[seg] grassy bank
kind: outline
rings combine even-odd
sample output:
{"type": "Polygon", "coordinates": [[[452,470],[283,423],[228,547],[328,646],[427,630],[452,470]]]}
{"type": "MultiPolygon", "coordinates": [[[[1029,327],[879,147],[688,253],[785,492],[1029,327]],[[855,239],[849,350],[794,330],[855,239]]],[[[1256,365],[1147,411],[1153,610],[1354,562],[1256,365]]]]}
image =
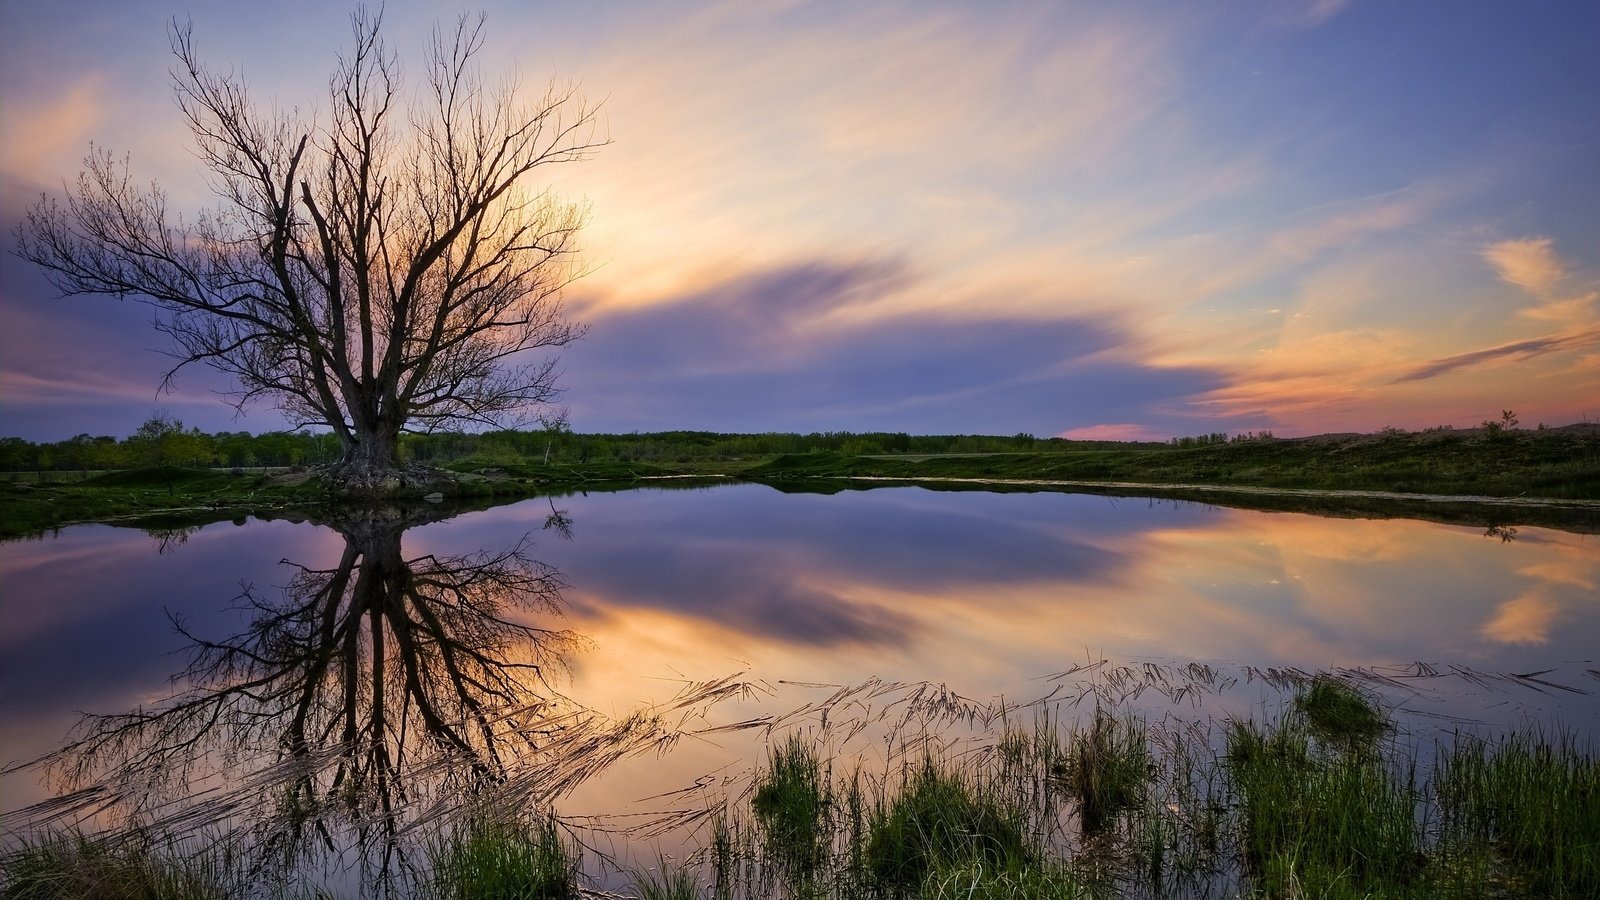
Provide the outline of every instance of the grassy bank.
{"type": "MultiPolygon", "coordinates": [[[[786,490],[824,491],[868,485],[867,478],[919,481],[934,487],[962,479],[981,480],[988,489],[1040,489],[1024,482],[1115,482],[1125,487],[1084,489],[1126,494],[1146,487],[1162,496],[1265,509],[1303,510],[1328,515],[1410,515],[1482,525],[1541,524],[1589,531],[1598,516],[1594,509],[1488,515],[1470,505],[1456,510],[1439,503],[1356,496],[1296,496],[1242,491],[1351,491],[1600,501],[1600,425],[1537,430],[1455,431],[1153,444],[995,439],[997,446],[1031,446],[1025,451],[934,453],[848,453],[853,441],[818,444],[840,449],[771,455],[680,452],[679,444],[664,442],[656,458],[635,458],[654,444],[643,435],[628,444],[629,458],[591,456],[580,460],[533,451],[525,455],[502,448],[491,454],[471,454],[446,462],[451,497],[495,502],[567,491],[627,487],[659,479],[719,478],[758,481],[786,490]]],[[[302,466],[274,471],[166,467],[107,472],[77,481],[33,481],[17,475],[0,484],[0,537],[20,536],[80,522],[151,520],[155,527],[175,527],[268,512],[313,509],[329,495],[302,466]]]]}
{"type": "Polygon", "coordinates": [[[1038,453],[851,456],[823,453],[785,455],[748,470],[747,477],[770,481],[863,477],[1089,481],[1171,485],[1240,486],[1327,491],[1373,491],[1450,495],[1600,499],[1600,426],[1569,426],[1561,428],[1488,432],[1483,430],[1324,436],[1294,439],[1262,439],[1207,443],[1190,446],[1132,444],[1038,453]]]}
{"type": "MultiPolygon", "coordinates": [[[[864,771],[854,759],[832,757],[801,733],[778,739],[746,784],[705,819],[700,850],[683,859],[629,871],[623,896],[665,900],[1027,898],[1191,897],[1333,898],[1574,898],[1600,896],[1600,762],[1592,748],[1567,738],[1521,731],[1490,740],[1460,735],[1421,755],[1372,697],[1354,683],[1320,675],[1310,680],[1273,715],[1212,723],[1210,731],[1176,728],[1116,709],[1098,708],[1075,720],[1003,725],[991,740],[962,750],[909,756],[890,770],[864,771]]],[[[177,847],[147,840],[110,847],[59,833],[15,846],[4,862],[0,898],[253,896],[237,853],[184,856],[177,847]]],[[[575,838],[546,818],[473,818],[432,840],[406,896],[574,898],[589,884],[575,838]]],[[[267,896],[332,896],[305,889],[267,896]]]]}
{"type": "MultiPolygon", "coordinates": [[[[157,531],[185,528],[250,516],[279,517],[314,517],[331,503],[325,488],[302,466],[274,472],[183,468],[168,466],[103,473],[71,482],[0,481],[0,539],[41,533],[72,524],[107,522],[157,531]]],[[[538,467],[513,465],[456,472],[447,497],[454,504],[483,505],[566,491],[627,487],[652,477],[694,475],[694,470],[609,463],[578,467],[538,467]]]]}

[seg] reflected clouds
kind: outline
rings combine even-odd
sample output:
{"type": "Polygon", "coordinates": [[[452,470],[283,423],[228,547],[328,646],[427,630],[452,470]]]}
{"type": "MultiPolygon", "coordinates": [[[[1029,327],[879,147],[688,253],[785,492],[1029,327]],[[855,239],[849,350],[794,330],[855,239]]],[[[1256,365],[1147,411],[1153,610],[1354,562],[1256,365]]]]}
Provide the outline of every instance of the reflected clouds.
{"type": "Polygon", "coordinates": [[[1036,515],[1004,516],[985,501],[994,495],[939,495],[918,491],[881,490],[851,495],[784,495],[759,486],[740,486],[704,493],[660,495],[660,501],[637,501],[633,495],[594,495],[576,507],[587,528],[600,529],[605,539],[545,548],[574,579],[575,615],[624,616],[646,607],[695,620],[754,639],[814,647],[882,646],[910,652],[917,640],[941,629],[927,620],[926,605],[955,595],[983,596],[1003,603],[1008,592],[1024,586],[1070,590],[1072,586],[1113,582],[1129,562],[1120,551],[1095,543],[1091,536],[1063,532],[1060,521],[1036,515]],[[614,540],[626,547],[626,557],[616,555],[614,540]]]}

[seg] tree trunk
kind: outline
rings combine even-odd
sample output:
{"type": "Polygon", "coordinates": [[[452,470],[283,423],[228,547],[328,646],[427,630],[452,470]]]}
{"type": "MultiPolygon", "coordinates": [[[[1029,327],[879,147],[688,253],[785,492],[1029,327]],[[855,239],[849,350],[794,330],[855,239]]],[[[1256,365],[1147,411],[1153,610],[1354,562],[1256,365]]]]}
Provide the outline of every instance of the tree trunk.
{"type": "Polygon", "coordinates": [[[344,453],[336,468],[352,472],[381,473],[393,473],[401,470],[397,429],[387,429],[380,426],[375,428],[359,430],[354,433],[352,441],[343,448],[344,453]]]}
{"type": "Polygon", "coordinates": [[[325,472],[324,477],[331,492],[338,496],[353,498],[371,498],[397,496],[423,495],[437,491],[450,492],[453,482],[446,473],[424,469],[403,467],[399,459],[398,426],[381,424],[374,426],[358,426],[352,430],[350,439],[344,444],[342,457],[325,472]]]}

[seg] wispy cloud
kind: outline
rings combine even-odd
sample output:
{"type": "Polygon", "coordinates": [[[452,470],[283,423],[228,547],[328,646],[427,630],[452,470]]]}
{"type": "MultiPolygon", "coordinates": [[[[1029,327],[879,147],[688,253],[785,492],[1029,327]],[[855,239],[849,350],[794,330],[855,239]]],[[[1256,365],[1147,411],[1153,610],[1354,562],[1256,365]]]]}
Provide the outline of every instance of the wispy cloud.
{"type": "Polygon", "coordinates": [[[1600,328],[1574,334],[1517,341],[1437,359],[1409,371],[1390,382],[1396,384],[1430,379],[1461,369],[1498,362],[1524,360],[1557,352],[1578,349],[1600,343],[1600,328]]]}
{"type": "Polygon", "coordinates": [[[1522,288],[1538,296],[1547,297],[1553,293],[1565,275],[1564,268],[1554,253],[1552,237],[1505,240],[1488,245],[1483,251],[1483,257],[1494,269],[1499,278],[1508,283],[1522,288]]]}
{"type": "Polygon", "coordinates": [[[1292,0],[1286,6],[1290,7],[1288,19],[1291,23],[1300,27],[1311,28],[1323,25],[1352,5],[1353,0],[1292,0]]]}

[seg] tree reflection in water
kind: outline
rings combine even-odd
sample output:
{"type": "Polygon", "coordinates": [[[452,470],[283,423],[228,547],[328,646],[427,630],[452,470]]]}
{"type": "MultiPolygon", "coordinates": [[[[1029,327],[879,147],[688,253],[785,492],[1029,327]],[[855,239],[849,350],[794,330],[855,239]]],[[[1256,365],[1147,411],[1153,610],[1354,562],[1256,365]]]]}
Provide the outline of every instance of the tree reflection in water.
{"type": "MultiPolygon", "coordinates": [[[[625,755],[670,746],[690,712],[749,689],[734,679],[688,685],[672,702],[615,721],[563,697],[547,675],[584,641],[572,632],[531,625],[560,615],[564,583],[558,571],[528,556],[528,538],[498,554],[405,557],[400,539],[407,528],[445,517],[432,509],[404,511],[392,507],[344,511],[326,523],[346,541],[337,566],[321,569],[287,562],[296,572],[278,598],[248,587],[239,599],[250,620],[243,634],[210,640],[179,622],[176,627],[192,642],[189,665],[176,679],[179,689],[167,702],[121,714],[86,716],[67,746],[37,761],[63,780],[72,792],[7,817],[10,828],[75,821],[98,814],[112,814],[124,827],[153,826],[167,834],[207,830],[247,837],[261,860],[292,861],[319,847],[337,854],[353,846],[372,883],[408,869],[405,838],[447,823],[461,811],[499,803],[537,810],[625,755]]],[[[570,520],[553,506],[549,528],[570,537],[570,520]]]]}

